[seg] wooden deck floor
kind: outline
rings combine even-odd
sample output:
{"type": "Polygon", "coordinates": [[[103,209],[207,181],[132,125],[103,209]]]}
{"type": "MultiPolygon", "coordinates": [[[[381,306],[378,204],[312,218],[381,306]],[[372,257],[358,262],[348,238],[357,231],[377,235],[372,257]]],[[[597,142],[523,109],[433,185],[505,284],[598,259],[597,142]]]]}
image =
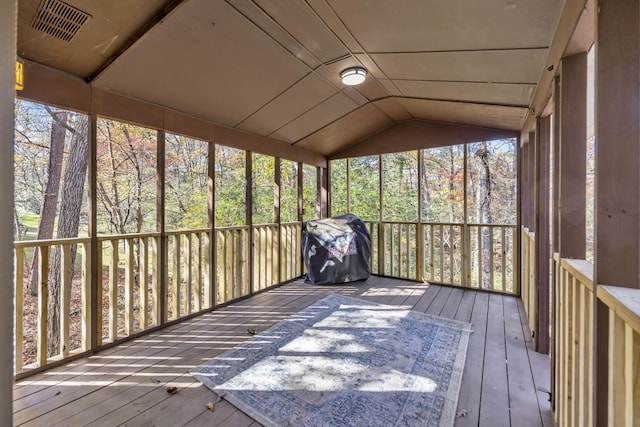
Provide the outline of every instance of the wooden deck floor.
{"type": "Polygon", "coordinates": [[[333,292],[473,323],[458,407],[459,411],[455,426],[506,426],[529,427],[554,425],[548,399],[549,358],[531,350],[528,329],[521,302],[518,298],[447,287],[376,277],[367,281],[345,286],[323,287],[308,285],[298,281],[258,295],[210,313],[66,365],[19,381],[14,388],[14,424],[38,426],[117,426],[259,426],[256,422],[224,400],[218,403],[213,412],[206,408],[207,403],[216,400],[216,395],[190,376],[189,370],[250,337],[249,329],[263,330],[333,292]],[[166,386],[177,386],[178,394],[168,394],[166,386]]]}

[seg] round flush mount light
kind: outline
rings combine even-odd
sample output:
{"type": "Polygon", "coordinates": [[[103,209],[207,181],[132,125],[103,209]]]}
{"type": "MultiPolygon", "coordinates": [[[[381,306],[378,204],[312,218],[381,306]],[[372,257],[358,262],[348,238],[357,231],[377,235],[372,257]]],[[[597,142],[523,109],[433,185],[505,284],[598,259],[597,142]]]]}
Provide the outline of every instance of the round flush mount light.
{"type": "Polygon", "coordinates": [[[341,72],[340,76],[344,85],[357,85],[363,83],[366,77],[367,72],[364,68],[360,67],[352,67],[345,70],[341,72]]]}

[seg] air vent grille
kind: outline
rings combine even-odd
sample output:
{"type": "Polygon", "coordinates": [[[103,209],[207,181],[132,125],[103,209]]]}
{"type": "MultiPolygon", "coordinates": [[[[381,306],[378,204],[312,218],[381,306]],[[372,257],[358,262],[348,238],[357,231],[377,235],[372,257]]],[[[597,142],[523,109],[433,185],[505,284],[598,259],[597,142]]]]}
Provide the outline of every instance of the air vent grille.
{"type": "Polygon", "coordinates": [[[40,5],[31,23],[32,27],[47,34],[67,42],[71,41],[81,27],[91,16],[88,14],[76,8],[58,0],[43,0],[40,5]]]}

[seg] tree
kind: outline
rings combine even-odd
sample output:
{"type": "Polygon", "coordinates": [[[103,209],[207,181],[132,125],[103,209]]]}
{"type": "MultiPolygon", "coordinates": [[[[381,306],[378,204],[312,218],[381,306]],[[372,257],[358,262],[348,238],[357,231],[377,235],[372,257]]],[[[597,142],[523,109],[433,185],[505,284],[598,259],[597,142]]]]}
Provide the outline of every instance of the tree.
{"type": "Polygon", "coordinates": [[[245,208],[246,198],[246,190],[245,192],[246,178],[245,151],[219,145],[217,144],[215,152],[215,223],[217,227],[226,226],[246,225],[246,212],[245,208]]]}
{"type": "MultiPolygon", "coordinates": [[[[491,169],[489,163],[490,152],[487,148],[486,142],[482,142],[479,147],[475,152],[475,156],[479,158],[481,163],[481,169],[478,180],[479,186],[478,197],[479,195],[480,221],[483,224],[492,224],[491,209],[491,199],[492,195],[491,176],[491,169]]],[[[491,254],[489,253],[490,243],[490,233],[488,228],[484,227],[482,230],[482,239],[483,265],[479,267],[483,269],[483,279],[482,288],[491,288],[490,277],[490,264],[491,254]]]]}
{"type": "Polygon", "coordinates": [[[253,199],[252,206],[252,222],[254,225],[263,224],[269,224],[275,222],[275,188],[274,184],[275,166],[275,157],[253,153],[252,166],[252,195],[253,199]]]}
{"type": "MultiPolygon", "coordinates": [[[[43,200],[37,237],[38,240],[50,239],[53,234],[56,216],[59,188],[60,184],[67,127],[67,111],[57,111],[49,107],[45,107],[46,111],[50,114],[52,118],[48,167],[48,177],[43,200]]],[[[38,295],[39,281],[38,266],[39,258],[37,250],[33,257],[27,288],[30,295],[34,296],[38,295]]]]}
{"type": "Polygon", "coordinates": [[[157,181],[156,166],[156,131],[111,120],[99,119],[98,124],[97,159],[98,169],[97,196],[102,208],[98,210],[98,227],[101,232],[125,234],[156,230],[156,185],[157,181]]]}
{"type": "Polygon", "coordinates": [[[165,134],[165,225],[168,230],[191,228],[205,228],[208,223],[208,199],[207,195],[208,187],[208,142],[173,134],[165,134]]]}
{"type": "MultiPolygon", "coordinates": [[[[62,191],[60,198],[60,211],[57,234],[57,238],[64,238],[77,237],[79,229],[89,151],[89,142],[87,137],[88,123],[88,116],[79,115],[64,172],[62,191]]],[[[48,318],[48,346],[50,355],[58,353],[60,349],[60,332],[59,328],[60,322],[60,288],[62,271],[61,270],[61,251],[58,246],[55,251],[49,283],[48,318]]],[[[76,248],[74,244],[70,252],[69,264],[71,268],[67,279],[70,283],[73,276],[76,248]]]]}

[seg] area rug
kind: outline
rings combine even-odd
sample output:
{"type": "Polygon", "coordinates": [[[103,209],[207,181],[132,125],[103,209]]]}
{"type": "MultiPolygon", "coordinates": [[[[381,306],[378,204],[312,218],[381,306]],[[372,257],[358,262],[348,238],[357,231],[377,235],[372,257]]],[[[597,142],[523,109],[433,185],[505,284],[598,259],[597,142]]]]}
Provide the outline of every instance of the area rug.
{"type": "Polygon", "coordinates": [[[225,353],[192,370],[192,375],[216,393],[265,426],[453,426],[457,402],[470,331],[469,324],[420,313],[400,308],[337,295],[329,295],[225,353]]]}

